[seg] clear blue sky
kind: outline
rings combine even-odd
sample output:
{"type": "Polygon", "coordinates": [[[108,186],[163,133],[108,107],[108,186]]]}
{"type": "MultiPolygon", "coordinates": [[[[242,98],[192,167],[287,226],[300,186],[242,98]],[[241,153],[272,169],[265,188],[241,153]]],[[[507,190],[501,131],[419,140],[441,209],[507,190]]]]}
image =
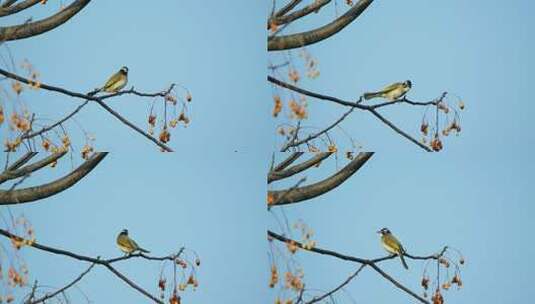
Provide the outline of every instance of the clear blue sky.
{"type": "MultiPolygon", "coordinates": [[[[319,60],[321,75],[316,81],[305,80],[302,85],[315,91],[349,99],[372,87],[399,80],[412,79],[414,86],[410,96],[416,99],[430,99],[447,90],[462,96],[468,106],[462,116],[462,136],[447,139],[443,153],[426,154],[365,114],[358,114],[344,124],[345,129],[364,144],[367,149],[379,151],[363,169],[344,185],[319,199],[285,209],[291,220],[301,218],[315,230],[318,245],[350,254],[372,257],[384,254],[374,232],[384,226],[390,227],[404,242],[409,251],[423,254],[433,252],[445,244],[460,248],[468,259],[463,275],[465,287],[459,292],[453,290],[447,293],[446,303],[516,303],[529,301],[535,294],[530,286],[530,275],[534,269],[529,260],[535,254],[535,247],[527,241],[535,227],[531,218],[535,213],[533,204],[534,191],[530,184],[535,168],[532,161],[534,137],[529,119],[534,114],[529,73],[535,68],[532,56],[535,50],[532,39],[535,27],[531,13],[535,7],[531,1],[457,1],[437,2],[421,1],[377,1],[353,24],[333,38],[309,47],[308,51],[319,60]]],[[[308,271],[309,286],[328,289],[337,285],[353,271],[351,264],[311,254],[301,253],[299,259],[308,271]]],[[[348,289],[358,303],[407,303],[413,301],[372,272],[365,271],[361,279],[354,282],[348,289]]],[[[407,285],[418,290],[422,265],[410,262],[411,272],[404,272],[396,260],[384,267],[407,285]]],[[[383,113],[417,135],[421,111],[414,114],[398,108],[383,113]]],[[[339,108],[321,106],[310,99],[310,115],[318,125],[326,125],[341,112],[339,108]]],[[[335,10],[331,7],[312,22],[294,25],[293,31],[325,23],[332,18],[335,10]]],[[[334,171],[334,162],[318,170],[318,176],[326,176],[334,171]]]]}
{"type": "MultiPolygon", "coordinates": [[[[73,189],[39,203],[11,208],[15,214],[24,213],[34,225],[39,241],[89,255],[116,256],[121,254],[115,246],[115,237],[121,229],[128,228],[137,241],[155,254],[168,254],[184,245],[197,251],[202,260],[198,291],[183,295],[183,303],[232,303],[244,298],[254,299],[265,291],[265,212],[264,208],[266,160],[270,154],[269,125],[270,97],[265,85],[265,7],[246,1],[211,1],[159,1],[157,5],[145,2],[94,1],[62,27],[38,37],[10,43],[11,50],[18,62],[27,57],[39,71],[44,82],[84,92],[97,86],[124,64],[130,68],[130,84],[140,90],[157,91],[175,81],[187,86],[193,94],[191,126],[174,131],[170,145],[178,152],[164,156],[149,142],[131,131],[97,107],[89,105],[77,120],[97,137],[96,149],[112,151],[99,167],[73,189]]],[[[144,297],[104,270],[97,269],[79,285],[94,303],[147,303],[144,297]]],[[[43,284],[59,286],[73,278],[86,265],[30,250],[23,250],[33,276],[43,284]]],[[[77,103],[60,95],[40,92],[24,95],[28,104],[54,118],[74,108],[77,103]]],[[[125,263],[117,266],[141,285],[155,293],[160,264],[125,263]]],[[[149,103],[126,96],[109,104],[145,129],[149,103]]],[[[26,15],[6,20],[9,25],[32,15],[37,19],[57,10],[57,3],[50,0],[46,6],[38,6],[26,15]]],[[[41,174],[27,181],[26,186],[50,180],[71,167],[67,157],[57,172],[41,174]]],[[[73,290],[74,299],[81,300],[79,292],[73,290]]],[[[77,133],[75,124],[66,126],[77,133]]]]}
{"type": "MultiPolygon", "coordinates": [[[[66,25],[42,36],[9,44],[18,61],[27,57],[41,73],[43,81],[81,91],[91,90],[122,65],[129,65],[131,83],[139,89],[158,90],[174,81],[185,84],[193,93],[192,126],[175,131],[170,145],[178,151],[172,155],[155,154],[153,146],[95,106],[85,109],[78,120],[97,136],[97,148],[114,152],[80,184],[62,194],[39,203],[11,208],[16,213],[24,213],[34,224],[39,241],[87,254],[113,256],[119,253],[113,244],[117,232],[126,226],[141,244],[162,255],[184,244],[198,251],[202,260],[199,290],[184,295],[184,303],[231,303],[250,298],[268,304],[272,298],[266,287],[269,274],[266,261],[265,227],[272,218],[265,213],[265,173],[268,166],[274,128],[270,119],[271,93],[266,87],[265,18],[270,4],[259,5],[250,1],[179,1],[163,1],[156,6],[133,2],[126,6],[110,1],[95,1],[66,25]]],[[[382,255],[375,232],[381,226],[390,226],[411,252],[430,253],[446,243],[461,249],[467,257],[463,291],[449,291],[447,301],[459,303],[496,303],[523,302],[535,296],[529,283],[533,268],[529,262],[535,248],[524,241],[534,229],[531,178],[534,135],[527,118],[533,113],[527,73],[533,70],[533,3],[526,1],[452,1],[438,3],[421,0],[408,2],[376,2],[358,20],[335,37],[307,48],[320,62],[321,78],[303,82],[303,86],[348,99],[388,82],[409,78],[415,83],[410,97],[428,99],[447,89],[462,96],[468,106],[462,117],[462,136],[448,140],[441,154],[425,154],[367,115],[357,114],[343,126],[369,149],[379,151],[366,167],[340,188],[312,202],[285,209],[291,219],[303,218],[316,232],[317,245],[364,256],[382,255]]],[[[97,270],[79,285],[95,303],[141,302],[145,299],[103,270],[97,270]]],[[[35,277],[47,284],[60,285],[83,268],[77,263],[29,250],[23,251],[35,277]]],[[[347,289],[359,303],[408,303],[409,298],[369,271],[347,289]]],[[[310,254],[299,255],[312,285],[324,288],[337,284],[353,270],[349,264],[310,254]]],[[[154,292],[159,265],[127,263],[118,267],[154,292]]],[[[143,127],[148,109],[144,102],[125,97],[113,102],[113,107],[143,127]]],[[[67,112],[70,99],[41,92],[27,96],[37,110],[67,112]]],[[[410,263],[411,272],[400,271],[399,263],[392,261],[385,268],[406,284],[417,289],[419,282],[419,264],[410,263]]],[[[410,131],[417,132],[420,114],[393,108],[385,113],[410,131]]],[[[339,114],[339,108],[314,106],[311,100],[311,116],[318,125],[326,124],[339,114]]],[[[295,24],[294,30],[328,22],[335,14],[331,7],[308,24],[295,24]]],[[[36,20],[58,8],[50,0],[47,6],[30,11],[36,20]]],[[[65,164],[56,173],[39,175],[24,185],[46,181],[58,175],[69,166],[65,164]]],[[[317,175],[327,175],[335,168],[326,162],[317,175]]]]}

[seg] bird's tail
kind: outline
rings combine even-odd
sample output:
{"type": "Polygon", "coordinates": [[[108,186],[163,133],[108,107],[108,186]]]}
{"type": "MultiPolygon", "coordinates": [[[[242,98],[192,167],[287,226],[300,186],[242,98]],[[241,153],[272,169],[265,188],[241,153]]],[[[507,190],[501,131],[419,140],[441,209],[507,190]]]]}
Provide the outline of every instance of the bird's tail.
{"type": "Polygon", "coordinates": [[[149,253],[151,252],[147,250],[139,247],[138,250],[143,253],[149,253]]]}
{"type": "Polygon", "coordinates": [[[369,92],[364,94],[364,99],[368,100],[374,98],[379,97],[383,94],[380,92],[369,92]]]}
{"type": "Polygon", "coordinates": [[[403,256],[403,253],[399,254],[399,256],[404,267],[404,268],[408,270],[409,269],[407,264],[406,264],[405,260],[403,256]]]}

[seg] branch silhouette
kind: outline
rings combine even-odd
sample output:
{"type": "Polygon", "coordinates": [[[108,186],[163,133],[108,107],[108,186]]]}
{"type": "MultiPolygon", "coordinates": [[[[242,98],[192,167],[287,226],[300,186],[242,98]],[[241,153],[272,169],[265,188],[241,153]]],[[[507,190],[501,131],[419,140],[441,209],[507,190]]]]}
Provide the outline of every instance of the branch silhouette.
{"type": "MultiPolygon", "coordinates": [[[[92,257],[79,254],[66,250],[40,244],[36,242],[30,242],[28,246],[50,253],[64,256],[81,261],[92,263],[91,268],[86,271],[89,272],[94,265],[103,266],[120,279],[139,292],[156,303],[160,304],[164,304],[164,302],[152,295],[147,291],[135,283],[130,279],[113,267],[112,264],[123,261],[134,259],[141,259],[155,261],[163,261],[168,260],[174,262],[181,256],[185,248],[183,247],[175,254],[173,254],[166,256],[155,257],[139,253],[129,255],[115,258],[105,259],[101,259],[101,257],[92,257]]],[[[16,235],[4,229],[0,229],[0,235],[18,241],[24,241],[24,238],[16,235]]],[[[82,279],[79,277],[78,281],[82,279]]]]}
{"type": "MultiPolygon", "coordinates": [[[[430,304],[430,302],[420,296],[402,284],[380,268],[377,264],[384,261],[397,258],[397,256],[393,255],[372,259],[361,258],[336,252],[331,250],[315,247],[306,249],[304,245],[297,241],[293,240],[269,230],[267,233],[269,239],[274,239],[284,243],[290,242],[303,250],[329,256],[346,261],[349,261],[361,264],[370,267],[378,273],[397,287],[413,297],[422,303],[426,304],[430,304]]],[[[426,256],[417,256],[405,253],[404,256],[410,259],[417,260],[438,260],[444,254],[448,247],[444,247],[439,253],[426,256]]]]}
{"type": "Polygon", "coordinates": [[[1,6],[0,7],[0,17],[6,16],[14,14],[31,7],[40,2],[42,1],[40,0],[24,0],[19,3],[12,5],[6,2],[1,6]],[[7,6],[5,5],[8,4],[7,6]]]}
{"type": "MultiPolygon", "coordinates": [[[[315,155],[308,160],[293,166],[286,168],[292,163],[288,163],[289,159],[284,161],[280,164],[273,170],[269,172],[268,177],[268,184],[278,180],[284,179],[292,176],[301,172],[305,171],[311,167],[317,165],[327,158],[333,154],[332,152],[322,152],[315,155]]],[[[303,152],[297,152],[289,157],[293,158],[295,154],[301,156],[303,152]]]]}
{"type": "MultiPolygon", "coordinates": [[[[0,205],[9,205],[26,203],[42,199],[56,194],[69,188],[81,180],[99,164],[106,156],[108,152],[99,152],[94,154],[80,166],[65,176],[47,184],[16,190],[0,190],[0,205]]],[[[54,154],[41,162],[36,163],[27,167],[23,167],[20,172],[16,171],[9,171],[2,173],[2,176],[7,176],[8,180],[12,174],[19,175],[23,173],[25,176],[30,173],[41,168],[43,164],[45,164],[54,158],[64,156],[60,153],[58,154],[54,154]]]]}
{"type": "Polygon", "coordinates": [[[83,277],[89,273],[95,265],[95,263],[92,263],[89,267],[72,281],[68,284],[61,288],[51,293],[47,293],[42,297],[35,300],[30,299],[24,303],[28,304],[32,304],[45,303],[45,301],[51,299],[64,292],[71,287],[83,279],[83,277]]]}
{"type": "MultiPolygon", "coordinates": [[[[362,104],[363,99],[362,95],[357,101],[349,101],[330,96],[317,93],[298,87],[275,78],[271,76],[268,76],[268,81],[276,85],[293,91],[298,93],[318,99],[328,101],[344,106],[370,112],[374,116],[397,133],[401,135],[419,147],[431,153],[432,149],[420,142],[410,135],[399,128],[389,120],[379,113],[377,109],[396,104],[401,104],[403,103],[415,106],[420,106],[437,105],[446,97],[447,93],[445,92],[436,100],[421,102],[411,100],[404,96],[403,98],[391,102],[387,102],[374,105],[366,105],[362,104]]],[[[340,123],[351,112],[346,112],[341,118],[322,132],[324,132],[340,123]]],[[[291,146],[297,146],[292,142],[286,144],[284,148],[291,146]]],[[[308,140],[304,139],[300,144],[306,143],[308,140]]]]}
{"type": "MultiPolygon", "coordinates": [[[[0,41],[6,41],[22,39],[36,36],[49,31],[65,23],[84,8],[92,0],[76,0],[68,6],[57,13],[44,19],[38,21],[25,23],[20,25],[0,27],[0,41]]],[[[7,14],[10,14],[10,7],[7,8],[7,14]]],[[[33,5],[32,3],[27,1],[26,5],[33,5]]],[[[22,8],[20,7],[14,9],[15,5],[11,10],[16,10],[22,8]]],[[[22,9],[26,9],[23,6],[22,9]]],[[[4,7],[4,13],[6,10],[4,7]]]]}
{"type": "MultiPolygon", "coordinates": [[[[82,99],[86,101],[88,100],[96,102],[100,106],[124,124],[151,141],[165,151],[169,152],[173,152],[173,150],[165,144],[141,129],[122,116],[103,101],[117,96],[128,94],[131,94],[142,97],[165,97],[174,88],[175,84],[173,84],[167,89],[163,91],[152,93],[145,93],[137,91],[133,88],[115,93],[101,96],[95,96],[90,93],[86,94],[75,92],[59,87],[44,84],[40,84],[39,88],[63,94],[68,96],[82,99]]],[[[0,74],[17,81],[27,84],[34,84],[35,82],[0,68],[0,74]]]]}
{"type": "MultiPolygon", "coordinates": [[[[297,48],[309,45],[319,42],[332,36],[339,32],[359,17],[364,11],[374,0],[359,0],[354,6],[345,13],[330,23],[318,28],[309,31],[282,36],[276,36],[268,37],[268,51],[277,51],[297,48]]],[[[298,4],[294,1],[293,5],[288,11],[298,4]]]]}
{"type": "Polygon", "coordinates": [[[296,11],[292,13],[271,17],[268,23],[268,28],[269,30],[272,26],[276,26],[290,23],[296,20],[306,16],[314,12],[318,12],[322,7],[330,3],[332,0],[317,0],[301,9],[296,11]]]}
{"type": "Polygon", "coordinates": [[[321,195],[328,192],[342,184],[344,182],[355,173],[373,156],[374,152],[361,152],[350,162],[343,168],[331,176],[323,180],[313,184],[301,187],[292,188],[292,189],[268,191],[268,196],[272,198],[273,202],[270,207],[292,204],[307,200],[321,195]]]}

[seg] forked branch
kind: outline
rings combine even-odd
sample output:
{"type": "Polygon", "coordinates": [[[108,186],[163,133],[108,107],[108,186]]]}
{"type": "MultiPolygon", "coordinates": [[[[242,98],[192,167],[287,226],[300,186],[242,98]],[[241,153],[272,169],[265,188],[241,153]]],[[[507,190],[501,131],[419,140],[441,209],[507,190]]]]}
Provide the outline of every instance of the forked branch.
{"type": "Polygon", "coordinates": [[[69,188],[78,182],[90,172],[104,159],[108,152],[97,152],[76,169],[65,176],[47,184],[16,190],[0,190],[0,205],[8,205],[26,203],[46,198],[63,191],[69,188]]]}
{"type": "MultiPolygon", "coordinates": [[[[268,184],[273,182],[279,180],[287,178],[304,171],[311,167],[317,165],[327,158],[333,154],[332,152],[322,152],[315,155],[309,159],[301,163],[294,165],[283,170],[274,170],[268,173],[268,184]]],[[[304,153],[302,152],[295,152],[298,153],[304,153]]]]}
{"type": "MultiPolygon", "coordinates": [[[[154,257],[145,255],[141,253],[124,256],[118,258],[106,259],[102,259],[99,257],[91,257],[79,254],[69,251],[40,244],[34,241],[28,243],[28,246],[38,249],[42,251],[58,255],[69,257],[80,261],[89,262],[93,264],[87,271],[88,272],[95,265],[103,266],[130,286],[145,296],[149,298],[154,302],[160,304],[164,304],[164,302],[151,294],[149,292],[142,288],[112,266],[112,264],[122,261],[138,258],[147,259],[145,260],[163,261],[168,260],[176,263],[186,248],[182,247],[176,254],[160,257],[154,257]]],[[[0,235],[20,242],[24,241],[24,239],[4,229],[0,229],[0,235]]],[[[77,280],[77,281],[81,280],[81,277],[77,280]]]]}
{"type": "Polygon", "coordinates": [[[42,1],[40,0],[24,0],[17,4],[4,7],[4,5],[0,6],[0,17],[6,16],[14,14],[31,7],[42,1]]]}
{"type": "Polygon", "coordinates": [[[281,36],[273,36],[268,38],[268,51],[276,51],[297,48],[313,44],[328,38],[336,34],[360,16],[364,11],[374,0],[360,0],[350,9],[347,12],[330,23],[321,27],[305,32],[281,36]]]}
{"type": "Polygon", "coordinates": [[[361,152],[350,162],[343,168],[331,176],[319,182],[310,185],[284,190],[268,191],[268,195],[274,203],[270,207],[278,206],[296,203],[316,197],[328,192],[342,184],[344,182],[355,173],[371,158],[374,153],[372,152],[361,152]]]}
{"type": "Polygon", "coordinates": [[[36,36],[51,30],[65,23],[84,8],[92,0],[76,0],[65,8],[60,10],[59,12],[47,18],[38,21],[26,23],[19,25],[3,27],[0,27],[0,41],[7,41],[27,38],[29,37],[36,36]]]}
{"type": "MultiPolygon", "coordinates": [[[[352,256],[339,253],[335,251],[315,247],[306,249],[307,247],[296,241],[268,230],[267,234],[269,239],[273,239],[285,243],[290,243],[306,251],[312,252],[323,255],[326,255],[343,260],[357,263],[363,265],[369,266],[395,286],[413,297],[422,303],[426,304],[430,304],[429,301],[423,298],[402,284],[380,268],[377,264],[384,261],[397,258],[397,255],[392,255],[374,259],[369,259],[352,256]]],[[[448,248],[445,247],[438,253],[426,256],[415,256],[407,254],[403,255],[409,259],[422,260],[436,260],[442,257],[448,248]]]]}
{"type": "MultiPolygon", "coordinates": [[[[415,106],[421,106],[438,105],[446,96],[446,92],[442,93],[440,97],[434,100],[423,102],[414,101],[410,100],[405,96],[398,100],[374,105],[366,105],[362,104],[363,99],[362,95],[357,101],[349,101],[334,97],[313,92],[303,89],[270,76],[268,76],[268,81],[276,85],[293,91],[310,97],[335,103],[344,106],[370,112],[375,117],[390,128],[416,145],[428,152],[432,152],[432,149],[417,140],[412,136],[402,130],[393,123],[378,112],[378,109],[388,106],[396,104],[404,103],[415,106]]],[[[351,113],[347,111],[343,116],[334,123],[330,127],[336,126],[341,121],[351,113]]],[[[291,145],[295,147],[295,143],[289,143],[285,146],[291,145]]]]}
{"type": "MultiPolygon", "coordinates": [[[[173,84],[166,90],[154,93],[143,93],[137,91],[133,88],[115,93],[101,96],[96,96],[92,94],[86,94],[70,91],[66,89],[41,83],[39,87],[46,90],[63,94],[68,96],[82,99],[86,101],[89,100],[96,102],[100,106],[124,124],[151,141],[162,149],[163,151],[172,152],[173,150],[165,144],[141,129],[114,110],[103,101],[121,95],[130,94],[142,97],[164,97],[176,86],[173,84]]],[[[34,81],[28,79],[2,69],[0,69],[0,74],[17,81],[30,85],[34,84],[34,81]]],[[[85,105],[81,104],[77,110],[85,105]]],[[[78,111],[76,111],[70,114],[74,114],[78,111]]]]}

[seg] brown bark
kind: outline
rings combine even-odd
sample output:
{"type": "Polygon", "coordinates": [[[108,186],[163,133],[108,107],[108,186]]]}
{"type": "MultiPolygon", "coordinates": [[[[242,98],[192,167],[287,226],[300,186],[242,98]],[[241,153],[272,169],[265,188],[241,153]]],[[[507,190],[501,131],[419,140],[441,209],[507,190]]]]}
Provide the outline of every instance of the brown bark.
{"type": "Polygon", "coordinates": [[[7,170],[0,174],[0,184],[4,183],[5,181],[22,177],[40,169],[56,161],[67,153],[67,151],[61,151],[63,152],[58,152],[51,155],[41,160],[31,164],[19,169],[13,170],[7,170]]]}
{"type": "Polygon", "coordinates": [[[311,167],[316,165],[320,163],[325,159],[329,157],[333,153],[329,152],[322,152],[303,162],[296,165],[290,167],[284,170],[274,171],[270,172],[268,176],[268,184],[275,181],[290,177],[296,174],[304,171],[311,167]]]}
{"type": "Polygon", "coordinates": [[[51,30],[65,23],[84,8],[91,0],[77,0],[57,13],[47,18],[37,21],[14,26],[0,27],[0,41],[7,41],[21,39],[36,36],[51,30]]]}
{"type": "Polygon", "coordinates": [[[37,186],[16,190],[7,191],[5,190],[0,190],[0,205],[8,205],[25,203],[34,201],[49,197],[65,190],[71,187],[83,178],[90,172],[104,159],[108,152],[99,152],[101,153],[96,153],[88,160],[76,169],[67,175],[61,178],[49,183],[37,186]]]}
{"type": "Polygon", "coordinates": [[[5,7],[1,6],[0,9],[0,17],[11,15],[19,12],[33,6],[41,1],[42,0],[25,0],[21,2],[14,5],[12,5],[5,7]]]}
{"type": "Polygon", "coordinates": [[[268,38],[268,51],[284,50],[302,47],[308,45],[313,44],[328,38],[334,35],[343,29],[361,15],[364,11],[374,0],[361,0],[344,14],[330,23],[316,29],[305,32],[281,36],[276,36],[268,38]]]}
{"type": "Polygon", "coordinates": [[[275,203],[271,207],[296,203],[310,199],[319,196],[332,190],[340,185],[344,182],[362,167],[371,157],[375,153],[371,152],[361,152],[354,159],[343,168],[331,176],[319,182],[306,186],[283,190],[273,191],[269,191],[268,194],[272,198],[275,203]]]}

